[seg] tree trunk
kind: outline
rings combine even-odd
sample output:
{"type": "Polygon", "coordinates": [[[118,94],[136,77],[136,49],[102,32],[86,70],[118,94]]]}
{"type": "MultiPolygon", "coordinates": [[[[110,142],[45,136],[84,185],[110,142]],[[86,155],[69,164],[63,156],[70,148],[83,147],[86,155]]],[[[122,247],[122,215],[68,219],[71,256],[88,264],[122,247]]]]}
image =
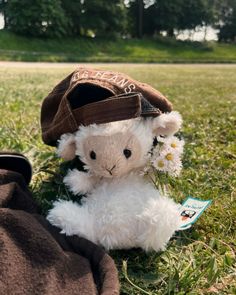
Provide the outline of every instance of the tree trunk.
{"type": "Polygon", "coordinates": [[[173,38],[175,36],[174,33],[174,29],[172,28],[170,29],[168,29],[167,32],[167,36],[173,38]]]}
{"type": "Polygon", "coordinates": [[[138,38],[142,39],[143,35],[143,15],[144,7],[143,0],[138,0],[138,38]]]}
{"type": "Polygon", "coordinates": [[[206,39],[206,38],[208,30],[208,26],[206,25],[205,24],[204,33],[204,38],[203,39],[205,43],[206,39]]]}

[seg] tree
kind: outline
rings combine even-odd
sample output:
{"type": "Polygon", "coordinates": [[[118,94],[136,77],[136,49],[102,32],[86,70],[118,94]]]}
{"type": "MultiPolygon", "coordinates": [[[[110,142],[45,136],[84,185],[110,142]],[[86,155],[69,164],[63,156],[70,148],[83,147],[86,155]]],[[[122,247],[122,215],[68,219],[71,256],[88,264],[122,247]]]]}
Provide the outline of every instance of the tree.
{"type": "Polygon", "coordinates": [[[221,1],[218,3],[219,7],[219,18],[217,23],[216,24],[216,28],[220,29],[218,35],[219,41],[230,42],[236,42],[236,0],[227,0],[225,1],[221,1]]]}
{"type": "Polygon", "coordinates": [[[3,9],[5,21],[5,28],[16,33],[28,36],[45,37],[59,37],[63,36],[67,34],[70,22],[66,16],[61,6],[61,0],[20,0],[11,0],[9,1],[3,1],[3,9]]]}
{"type": "Polygon", "coordinates": [[[125,6],[123,0],[117,0],[109,1],[109,6],[107,0],[86,0],[82,1],[81,26],[83,29],[85,34],[91,30],[96,36],[108,37],[106,36],[120,35],[124,31],[125,25],[125,6]]]}
{"type": "Polygon", "coordinates": [[[166,31],[168,36],[173,37],[174,37],[174,29],[178,28],[179,20],[183,15],[182,8],[182,7],[184,0],[173,0],[171,1],[159,0],[154,4],[153,9],[155,9],[156,14],[155,21],[155,26],[156,30],[161,31],[166,31]]]}
{"type": "Polygon", "coordinates": [[[60,0],[0,0],[0,11],[4,12],[5,20],[5,28],[16,33],[28,36],[45,37],[59,37],[67,35],[89,35],[104,36],[121,35],[125,31],[126,19],[126,9],[123,0],[115,0],[111,1],[105,0],[68,0],[66,1],[60,0]]]}
{"type": "Polygon", "coordinates": [[[64,10],[66,16],[70,21],[69,26],[69,30],[71,35],[81,35],[82,33],[81,21],[81,17],[83,9],[83,5],[81,0],[69,0],[65,1],[62,1],[62,7],[64,10]]]}
{"type": "Polygon", "coordinates": [[[141,38],[142,38],[143,34],[143,19],[144,9],[144,5],[143,0],[138,0],[138,37],[141,38]]]}
{"type": "Polygon", "coordinates": [[[215,5],[214,0],[189,0],[187,1],[183,1],[182,6],[182,10],[181,17],[179,17],[177,29],[178,29],[182,30],[187,29],[191,30],[196,28],[198,26],[202,27],[203,26],[213,25],[215,18],[215,5]]]}
{"type": "Polygon", "coordinates": [[[142,25],[143,23],[142,31],[144,35],[151,36],[158,34],[162,31],[166,31],[168,36],[174,37],[175,30],[195,29],[198,26],[203,26],[213,22],[214,9],[213,0],[173,0],[169,1],[163,0],[146,0],[131,0],[129,7],[129,13],[130,19],[134,19],[135,21],[131,21],[132,27],[132,35],[138,36],[138,29],[140,24],[138,16],[138,11],[139,3],[140,1],[144,2],[143,19],[142,25]]]}
{"type": "Polygon", "coordinates": [[[128,14],[127,12],[128,22],[128,30],[131,35],[131,36],[141,38],[143,37],[143,34],[148,35],[153,35],[153,31],[155,30],[153,27],[153,19],[154,15],[150,15],[148,14],[149,10],[147,10],[150,6],[154,4],[155,0],[131,0],[127,2],[127,6],[128,14]],[[152,29],[149,28],[152,27],[152,29]],[[148,27],[149,29],[146,28],[148,27]]]}

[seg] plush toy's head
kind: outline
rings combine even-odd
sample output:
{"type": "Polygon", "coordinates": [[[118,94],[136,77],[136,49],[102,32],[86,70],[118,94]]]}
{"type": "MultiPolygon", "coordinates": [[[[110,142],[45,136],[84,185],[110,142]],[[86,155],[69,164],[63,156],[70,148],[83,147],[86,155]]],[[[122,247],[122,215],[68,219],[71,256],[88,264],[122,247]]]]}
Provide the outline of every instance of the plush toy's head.
{"type": "Polygon", "coordinates": [[[71,160],[77,155],[84,164],[86,169],[94,175],[110,178],[123,176],[130,172],[144,167],[147,161],[149,153],[152,147],[154,138],[159,135],[167,136],[172,135],[178,131],[181,126],[182,122],[181,116],[176,112],[172,112],[167,114],[163,114],[155,118],[139,118],[103,124],[94,124],[87,126],[80,126],[78,131],[73,134],[63,134],[59,142],[58,149],[58,155],[67,160],[71,160]]]}

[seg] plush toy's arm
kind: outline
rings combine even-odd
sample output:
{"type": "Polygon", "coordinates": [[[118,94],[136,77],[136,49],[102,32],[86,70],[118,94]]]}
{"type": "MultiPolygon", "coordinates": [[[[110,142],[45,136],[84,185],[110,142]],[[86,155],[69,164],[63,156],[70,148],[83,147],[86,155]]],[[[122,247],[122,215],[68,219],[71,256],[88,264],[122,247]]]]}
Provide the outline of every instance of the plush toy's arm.
{"type": "Polygon", "coordinates": [[[95,243],[96,243],[94,228],[93,223],[94,225],[93,217],[90,213],[86,205],[80,206],[76,203],[69,201],[60,200],[53,203],[53,208],[49,212],[47,216],[47,220],[53,225],[61,229],[61,233],[63,233],[69,236],[74,235],[78,235],[88,239],[95,243]]]}
{"type": "Polygon", "coordinates": [[[70,170],[68,174],[66,176],[63,181],[66,185],[75,195],[80,194],[85,194],[91,191],[96,183],[97,179],[91,175],[85,172],[78,171],[77,169],[72,169],[74,170],[70,170]]]}

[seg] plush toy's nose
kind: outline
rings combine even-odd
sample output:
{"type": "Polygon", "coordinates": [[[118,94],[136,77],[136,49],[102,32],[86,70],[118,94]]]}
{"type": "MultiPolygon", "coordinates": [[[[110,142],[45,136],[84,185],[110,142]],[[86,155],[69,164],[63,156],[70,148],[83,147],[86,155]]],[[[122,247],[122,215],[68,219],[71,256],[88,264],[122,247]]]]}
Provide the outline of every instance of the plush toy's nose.
{"type": "Polygon", "coordinates": [[[104,168],[111,174],[109,175],[112,175],[112,171],[116,166],[115,164],[113,167],[109,169],[108,168],[104,168]]]}

